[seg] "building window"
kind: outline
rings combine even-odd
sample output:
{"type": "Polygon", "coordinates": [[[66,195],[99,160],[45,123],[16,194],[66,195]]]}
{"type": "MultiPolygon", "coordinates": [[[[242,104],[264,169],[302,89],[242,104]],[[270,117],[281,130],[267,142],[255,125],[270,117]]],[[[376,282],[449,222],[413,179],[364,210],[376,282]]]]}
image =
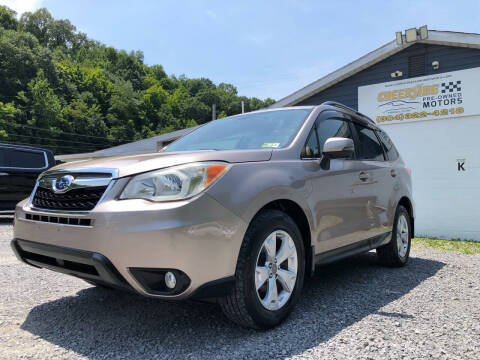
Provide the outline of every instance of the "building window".
{"type": "Polygon", "coordinates": [[[409,57],[408,62],[408,75],[409,77],[413,77],[424,76],[426,73],[426,65],[425,54],[421,54],[423,55],[417,55],[409,57]]]}

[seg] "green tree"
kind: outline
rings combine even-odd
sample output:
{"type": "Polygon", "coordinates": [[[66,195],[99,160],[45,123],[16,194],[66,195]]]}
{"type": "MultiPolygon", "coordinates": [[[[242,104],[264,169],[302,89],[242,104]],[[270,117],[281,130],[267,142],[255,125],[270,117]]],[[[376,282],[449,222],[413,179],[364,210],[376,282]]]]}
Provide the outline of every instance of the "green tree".
{"type": "Polygon", "coordinates": [[[136,130],[140,130],[143,125],[139,116],[139,106],[141,102],[141,93],[135,91],[132,86],[131,82],[123,80],[117,80],[113,89],[113,93],[109,102],[110,105],[106,119],[106,124],[112,128],[111,132],[113,139],[124,141],[130,141],[135,138],[136,130]]]}
{"type": "Polygon", "coordinates": [[[74,25],[67,20],[56,19],[45,9],[24,13],[17,22],[15,11],[0,5],[0,139],[19,142],[48,147],[59,153],[67,153],[91,151],[130,141],[201,124],[210,121],[212,104],[216,104],[219,118],[240,113],[242,100],[247,111],[256,110],[274,103],[272,99],[261,100],[238,95],[235,85],[225,83],[215,84],[207,78],[189,78],[184,75],[168,75],[161,65],[146,65],[141,51],[126,52],[100,43],[77,31],[74,25]]]}
{"type": "Polygon", "coordinates": [[[17,133],[17,129],[15,126],[15,120],[20,112],[18,109],[16,109],[13,103],[9,103],[3,104],[5,103],[0,102],[0,139],[5,140],[9,138],[8,133],[15,135],[17,133]]]}
{"type": "Polygon", "coordinates": [[[34,12],[26,12],[21,15],[20,20],[20,27],[22,31],[28,32],[34,35],[42,45],[46,46],[48,43],[48,35],[49,25],[53,20],[53,18],[46,8],[41,8],[34,12]]]}
{"type": "Polygon", "coordinates": [[[67,48],[71,48],[75,42],[76,34],[75,35],[76,28],[67,20],[56,20],[48,23],[47,25],[46,38],[48,48],[55,48],[61,46],[67,48]]]}
{"type": "Polygon", "coordinates": [[[11,101],[19,91],[26,90],[26,86],[36,75],[39,69],[44,68],[51,74],[53,67],[53,62],[48,49],[43,49],[39,44],[37,39],[29,33],[0,29],[0,101],[11,101]]]}
{"type": "Polygon", "coordinates": [[[144,92],[141,108],[141,117],[143,120],[143,125],[147,125],[151,129],[156,129],[159,125],[162,127],[167,125],[164,120],[160,111],[162,107],[166,103],[169,96],[168,92],[161,87],[157,80],[157,84],[150,87],[144,92]]]}
{"type": "Polygon", "coordinates": [[[75,99],[67,106],[62,109],[62,118],[64,125],[61,129],[67,132],[73,132],[85,135],[92,135],[92,137],[89,141],[93,143],[97,142],[105,144],[106,140],[99,141],[95,140],[100,137],[106,137],[108,134],[108,129],[104,122],[99,106],[97,105],[88,106],[85,102],[80,99],[75,99]]]}
{"type": "Polygon", "coordinates": [[[24,137],[30,136],[30,141],[36,145],[48,145],[56,150],[57,146],[53,130],[62,120],[61,113],[61,106],[59,98],[52,89],[48,80],[44,74],[43,70],[39,70],[36,77],[28,83],[29,104],[31,108],[30,112],[30,118],[27,122],[29,126],[45,129],[46,130],[26,130],[24,137]]]}
{"type": "Polygon", "coordinates": [[[29,82],[28,87],[31,94],[32,104],[32,118],[29,124],[48,129],[49,128],[56,125],[57,121],[61,119],[61,106],[59,98],[56,95],[51,88],[49,83],[42,70],[39,70],[35,79],[29,82]]]}
{"type": "Polygon", "coordinates": [[[2,27],[7,30],[17,30],[18,24],[18,22],[16,18],[16,12],[12,10],[5,6],[0,6],[0,27],[2,27]]]}

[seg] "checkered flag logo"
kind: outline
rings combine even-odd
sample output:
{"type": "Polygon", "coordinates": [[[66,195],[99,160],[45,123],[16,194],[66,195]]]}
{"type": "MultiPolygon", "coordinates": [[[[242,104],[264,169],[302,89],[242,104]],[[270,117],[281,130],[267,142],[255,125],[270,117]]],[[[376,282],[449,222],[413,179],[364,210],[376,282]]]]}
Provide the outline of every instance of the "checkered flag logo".
{"type": "Polygon", "coordinates": [[[461,81],[456,81],[456,84],[455,82],[443,83],[441,85],[441,93],[443,94],[447,93],[451,93],[455,91],[460,92],[461,90],[461,81]]]}

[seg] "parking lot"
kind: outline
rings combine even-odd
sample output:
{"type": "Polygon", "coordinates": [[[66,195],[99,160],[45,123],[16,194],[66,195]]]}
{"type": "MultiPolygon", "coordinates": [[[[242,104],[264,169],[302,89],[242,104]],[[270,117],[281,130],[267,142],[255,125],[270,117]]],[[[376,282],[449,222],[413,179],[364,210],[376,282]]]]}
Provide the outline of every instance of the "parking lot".
{"type": "Polygon", "coordinates": [[[81,280],[45,270],[39,270],[19,263],[10,250],[9,241],[12,236],[11,222],[3,220],[0,228],[0,359],[92,358],[96,359],[175,358],[207,359],[228,358],[392,358],[456,358],[469,359],[480,358],[480,314],[478,310],[480,291],[480,255],[462,255],[452,252],[427,249],[413,249],[408,266],[400,269],[380,268],[373,253],[317,269],[315,277],[308,285],[299,304],[286,322],[274,330],[263,332],[242,329],[228,322],[217,305],[197,302],[170,302],[148,299],[132,294],[93,287],[81,280]]]}

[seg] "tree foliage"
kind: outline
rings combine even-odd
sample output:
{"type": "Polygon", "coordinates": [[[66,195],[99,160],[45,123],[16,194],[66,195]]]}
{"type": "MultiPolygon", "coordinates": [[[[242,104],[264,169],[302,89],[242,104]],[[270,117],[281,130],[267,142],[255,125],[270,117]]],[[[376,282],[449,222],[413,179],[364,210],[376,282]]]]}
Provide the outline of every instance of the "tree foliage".
{"type": "Polygon", "coordinates": [[[224,83],[217,85],[207,78],[191,79],[184,76],[167,75],[162,65],[145,65],[142,51],[128,52],[110,47],[89,38],[67,20],[55,20],[46,8],[22,14],[18,21],[14,11],[5,6],[0,6],[0,141],[47,147],[58,153],[70,153],[87,152],[204,123],[210,121],[212,104],[216,105],[218,118],[241,113],[241,101],[245,103],[245,111],[257,110],[273,103],[272,99],[263,100],[239,96],[235,86],[224,83]]]}

